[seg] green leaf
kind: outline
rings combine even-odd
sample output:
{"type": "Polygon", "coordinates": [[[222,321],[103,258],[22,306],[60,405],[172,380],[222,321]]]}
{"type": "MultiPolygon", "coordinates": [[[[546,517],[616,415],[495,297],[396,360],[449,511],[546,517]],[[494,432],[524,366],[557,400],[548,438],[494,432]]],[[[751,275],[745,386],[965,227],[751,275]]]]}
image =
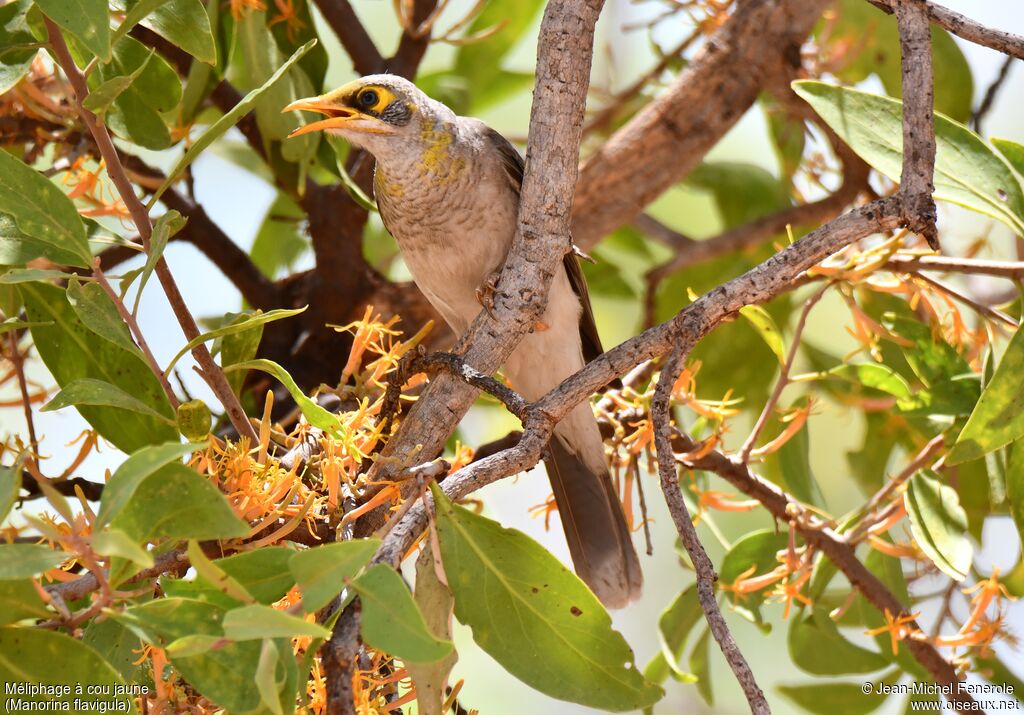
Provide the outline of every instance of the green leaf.
{"type": "MultiPolygon", "coordinates": [[[[77,265],[83,260],[77,253],[58,247],[48,242],[40,240],[29,235],[19,229],[13,217],[0,212],[0,265],[14,266],[26,264],[37,258],[44,257],[59,265],[77,265]]],[[[0,277],[0,282],[7,282],[4,277],[0,277]]],[[[0,7],[1,11],[11,5],[0,7]]]]}
{"type": "Polygon", "coordinates": [[[115,134],[145,148],[157,150],[168,148],[173,143],[163,114],[172,112],[181,100],[181,82],[176,72],[161,55],[152,53],[150,49],[129,35],[120,39],[113,49],[113,58],[108,64],[100,65],[89,78],[90,90],[98,89],[103,83],[139,72],[138,77],[119,94],[106,114],[105,121],[115,134]]]}
{"type": "Polygon", "coordinates": [[[875,694],[864,694],[860,683],[833,682],[809,685],[779,685],[777,690],[789,700],[808,712],[820,715],[865,715],[877,709],[887,700],[888,696],[875,694]]]}
{"type": "MultiPolygon", "coordinates": [[[[937,153],[935,165],[935,198],[952,202],[1002,221],[1019,234],[1024,235],[1024,192],[1010,168],[983,140],[964,126],[940,114],[935,115],[937,153]]],[[[822,118],[871,166],[894,181],[900,180],[902,161],[902,103],[894,99],[814,81],[793,82],[794,91],[808,102],[822,118]]]]}
{"type": "Polygon", "coordinates": [[[0,581],[0,627],[26,619],[46,618],[50,615],[39,595],[30,578],[13,580],[5,579],[0,581]]]}
{"type": "Polygon", "coordinates": [[[679,668],[678,663],[688,636],[693,627],[704,617],[699,601],[695,582],[679,593],[673,601],[660,615],[658,625],[661,650],[644,670],[644,677],[652,682],[662,683],[671,671],[677,679],[692,680],[693,676],[679,668]]]}
{"type": "MultiPolygon", "coordinates": [[[[133,396],[160,414],[172,414],[166,395],[147,364],[136,352],[129,351],[109,341],[96,339],[95,334],[82,323],[70,305],[64,291],[55,286],[40,283],[19,286],[29,320],[40,323],[31,329],[33,340],[41,358],[59,384],[66,385],[80,378],[89,378],[130,389],[133,396]]],[[[108,407],[84,405],[78,408],[83,417],[103,436],[124,452],[130,453],[148,444],[174,440],[178,437],[175,428],[154,417],[142,415],[126,420],[122,409],[108,407]]]]}
{"type": "MultiPolygon", "coordinates": [[[[249,324],[246,329],[224,335],[219,342],[220,363],[223,369],[252,360],[256,356],[263,333],[263,324],[249,324]]],[[[240,394],[247,374],[245,371],[237,370],[227,372],[227,379],[235,394],[240,394]]],[[[246,324],[252,316],[249,312],[239,314],[229,314],[225,316],[229,325],[237,325],[246,324]]]]}
{"type": "Polygon", "coordinates": [[[472,628],[475,641],[513,675],[536,690],[557,698],[616,712],[638,709],[654,703],[663,695],[660,688],[645,681],[634,665],[634,654],[620,634],[612,629],[609,614],[584,583],[541,546],[527,536],[451,503],[435,485],[431,485],[437,512],[437,528],[448,581],[455,598],[456,618],[472,628]]]}
{"type": "Polygon", "coordinates": [[[222,624],[226,610],[216,605],[196,600],[177,598],[161,598],[126,610],[118,618],[127,625],[147,634],[148,639],[158,638],[157,642],[172,643],[181,639],[189,638],[201,647],[175,647],[176,652],[169,653],[171,662],[187,683],[231,713],[249,713],[257,710],[261,702],[260,695],[254,686],[254,678],[259,662],[261,647],[260,641],[229,642],[224,639],[222,624]],[[219,647],[209,648],[215,641],[219,647]]]}
{"type": "Polygon", "coordinates": [[[173,425],[174,421],[165,415],[161,414],[149,406],[118,387],[102,381],[90,378],[80,378],[70,382],[39,411],[43,412],[54,411],[70,406],[102,406],[126,410],[158,419],[173,425]]]}
{"type": "Polygon", "coordinates": [[[75,258],[73,265],[89,268],[92,260],[83,223],[70,199],[56,186],[36,171],[23,163],[6,151],[0,151],[0,212],[13,218],[18,230],[50,246],[64,254],[75,258]]]}
{"type": "Polygon", "coordinates": [[[771,350],[778,360],[780,365],[785,365],[787,357],[781,334],[771,315],[762,307],[758,305],[747,305],[740,309],[740,314],[747,319],[771,350]]]}
{"type": "Polygon", "coordinates": [[[301,227],[306,214],[296,202],[284,192],[280,192],[268,211],[257,234],[250,252],[252,260],[268,278],[275,279],[279,278],[282,271],[291,269],[297,259],[309,246],[309,240],[302,234],[301,227]]]}
{"type": "Polygon", "coordinates": [[[285,386],[306,419],[311,425],[332,434],[336,434],[342,427],[338,417],[322,407],[316,402],[305,395],[285,369],[273,361],[262,359],[258,359],[236,364],[225,368],[225,372],[240,370],[257,369],[272,375],[285,386]]]}
{"type": "Polygon", "coordinates": [[[129,88],[132,84],[146,68],[156,49],[150,51],[150,56],[129,75],[117,76],[105,81],[90,92],[82,104],[85,108],[98,115],[103,115],[120,95],[129,88]]]}
{"type": "Polygon", "coordinates": [[[124,507],[131,499],[139,485],[148,477],[167,464],[204,447],[202,444],[172,442],[143,448],[130,456],[119,466],[105,486],[96,522],[95,528],[99,529],[107,525],[124,507]]]}
{"type": "Polygon", "coordinates": [[[140,665],[136,663],[142,648],[142,643],[137,635],[113,618],[88,622],[83,635],[82,642],[91,647],[120,673],[126,682],[141,682],[140,665]]]}
{"type": "MultiPolygon", "coordinates": [[[[235,641],[239,641],[269,638],[289,638],[295,636],[309,636],[319,638],[329,638],[331,634],[329,630],[315,623],[310,623],[300,618],[265,605],[253,604],[229,610],[224,618],[223,625],[225,637],[235,641]]],[[[365,609],[363,615],[365,621],[366,615],[365,609]]]]}
{"type": "Polygon", "coordinates": [[[232,127],[251,110],[256,101],[268,88],[272,86],[307,52],[316,44],[316,40],[311,40],[296,51],[262,86],[249,92],[237,105],[210,126],[184,153],[168,174],[166,179],[156,191],[148,204],[149,209],[155,205],[164,192],[176,181],[181,174],[198,156],[201,152],[232,127]]]}
{"type": "Polygon", "coordinates": [[[915,541],[938,568],[956,581],[962,581],[968,573],[972,562],[973,550],[966,533],[968,525],[967,515],[961,506],[956,491],[951,487],[944,485],[936,476],[918,472],[910,480],[904,499],[915,541]]]}
{"type": "Polygon", "coordinates": [[[198,575],[208,583],[216,590],[234,600],[244,604],[254,604],[255,600],[240,583],[208,559],[195,540],[189,540],[187,551],[190,562],[198,575]]]}
{"type": "Polygon", "coordinates": [[[254,677],[254,681],[262,703],[268,707],[274,715],[284,715],[280,700],[279,688],[283,684],[277,679],[278,669],[278,654],[273,642],[269,640],[262,640],[260,656],[254,677]]]}
{"type": "Polygon", "coordinates": [[[252,315],[243,320],[233,322],[214,330],[206,332],[190,340],[172,359],[165,370],[165,375],[170,375],[174,366],[181,357],[200,344],[225,336],[242,332],[255,326],[295,316],[305,311],[308,306],[296,309],[276,309],[265,313],[260,310],[255,311],[252,315]]]}
{"type": "Polygon", "coordinates": [[[72,278],[74,274],[54,269],[22,268],[15,268],[4,271],[0,276],[0,284],[9,285],[15,285],[23,283],[36,282],[44,282],[54,280],[66,280],[72,278]]]}
{"type": "Polygon", "coordinates": [[[1006,475],[1006,495],[1011,515],[1015,523],[1023,544],[1024,542],[1024,441],[1018,441],[1011,446],[1007,463],[1006,475]]]}
{"type": "Polygon", "coordinates": [[[144,290],[163,253],[170,238],[183,229],[187,221],[178,211],[172,209],[167,211],[154,221],[153,225],[149,249],[146,256],[146,260],[140,275],[140,282],[135,301],[132,311],[133,315],[137,315],[140,301],[144,290]]]}
{"type": "MultiPolygon", "coordinates": [[[[296,582],[289,569],[290,560],[296,553],[293,549],[276,546],[270,546],[214,560],[213,564],[243,587],[257,602],[267,605],[273,604],[285,595],[296,582]]],[[[195,583],[201,586],[215,588],[201,576],[196,578],[195,583]]]]}
{"type": "Polygon", "coordinates": [[[12,467],[0,466],[0,523],[4,520],[18,498],[22,481],[22,476],[20,467],[12,467]]]}
{"type": "Polygon", "coordinates": [[[93,54],[106,63],[111,57],[111,48],[107,0],[35,0],[40,10],[58,25],[72,34],[93,54]]]}
{"type": "Polygon", "coordinates": [[[28,72],[35,57],[39,50],[36,39],[28,28],[26,17],[31,4],[30,0],[16,0],[0,7],[0,94],[6,93],[20,81],[28,72]]]}
{"type": "Polygon", "coordinates": [[[131,3],[130,9],[126,8],[124,3],[116,0],[112,4],[119,10],[126,11],[124,19],[114,31],[111,37],[111,44],[114,45],[126,34],[136,26],[140,21],[169,0],[138,0],[131,3]]]}
{"type": "Polygon", "coordinates": [[[840,632],[825,608],[813,607],[797,614],[791,618],[788,634],[788,650],[794,664],[802,670],[812,675],[833,676],[870,673],[888,666],[889,661],[878,653],[870,651],[847,640],[840,632]]]}
{"type": "Polygon", "coordinates": [[[222,493],[208,481],[183,465],[171,463],[142,481],[119,514],[111,520],[111,526],[122,530],[139,543],[161,538],[184,539],[218,539],[245,536],[249,530],[249,526],[235,515],[222,493]]]}
{"type": "Polygon", "coordinates": [[[688,663],[690,670],[696,677],[696,687],[702,698],[709,706],[714,706],[714,701],[710,671],[709,655],[710,633],[710,628],[705,628],[690,654],[688,663]]]}
{"type": "Polygon", "coordinates": [[[0,335],[3,335],[9,332],[17,330],[21,330],[35,326],[38,324],[13,318],[8,319],[0,322],[0,335]]]}
{"type": "Polygon", "coordinates": [[[117,529],[108,529],[93,534],[92,547],[99,554],[109,556],[117,556],[133,562],[144,568],[153,567],[154,561],[152,553],[139,545],[124,532],[117,529]]]}
{"type": "Polygon", "coordinates": [[[1024,145],[1007,139],[996,138],[992,138],[991,142],[999,151],[1017,173],[1020,176],[1024,177],[1024,145]]]}
{"type": "Polygon", "coordinates": [[[827,373],[870,388],[879,390],[899,398],[909,398],[912,393],[910,387],[904,378],[886,365],[877,363],[862,363],[858,364],[843,364],[830,369],[827,373]]]}
{"type": "Polygon", "coordinates": [[[789,492],[802,502],[824,507],[824,499],[810,465],[810,424],[805,427],[792,436],[775,454],[773,459],[769,454],[769,462],[776,464],[783,482],[789,492]]]}
{"type": "Polygon", "coordinates": [[[0,681],[10,684],[43,684],[53,686],[66,686],[67,695],[54,694],[54,687],[35,695],[4,694],[6,712],[42,709],[54,711],[90,712],[105,704],[107,711],[135,712],[129,695],[113,695],[115,685],[122,685],[123,681],[117,671],[94,650],[80,641],[55,631],[26,628],[0,627],[0,681]],[[101,691],[109,687],[110,695],[77,691],[75,686],[98,686],[101,691]]]}
{"type": "MultiPolygon", "coordinates": [[[[748,577],[765,574],[775,569],[779,564],[776,554],[780,551],[788,548],[788,535],[784,532],[761,530],[749,533],[734,543],[722,560],[719,575],[719,582],[723,584],[732,584],[751,567],[755,569],[748,577]]],[[[759,623],[760,619],[759,609],[769,588],[739,596],[731,591],[728,596],[737,611],[746,617],[759,623]]]]}
{"type": "MultiPolygon", "coordinates": [[[[212,65],[217,62],[217,51],[208,15],[201,0],[163,0],[149,4],[157,6],[150,12],[145,14],[141,20],[143,25],[202,62],[212,65]]],[[[133,3],[132,11],[144,2],[133,3]]]]}
{"type": "Polygon", "coordinates": [[[988,383],[946,460],[950,464],[957,464],[979,458],[1024,436],[1024,330],[1018,329],[1011,340],[992,378],[988,383]]]}
{"type": "MultiPolygon", "coordinates": [[[[454,605],[454,600],[448,586],[440,580],[435,568],[432,547],[428,544],[421,551],[416,563],[415,602],[423,616],[428,631],[439,641],[452,641],[451,625],[454,605]]],[[[432,663],[404,663],[415,685],[419,715],[442,715],[443,704],[447,697],[446,688],[449,675],[458,659],[457,652],[453,649],[448,656],[432,663]]]]}
{"type": "Polygon", "coordinates": [[[450,655],[453,649],[451,641],[438,639],[428,630],[424,619],[403,580],[393,568],[385,564],[378,564],[371,567],[362,575],[350,583],[358,594],[362,603],[361,626],[363,639],[374,648],[394,655],[404,661],[420,663],[430,663],[438,661],[450,655]]]}
{"type": "Polygon", "coordinates": [[[316,611],[328,604],[367,563],[379,547],[381,542],[377,539],[359,539],[359,540],[329,543],[293,554],[289,561],[289,568],[302,593],[304,609],[308,612],[316,611]]]}
{"type": "Polygon", "coordinates": [[[12,544],[0,543],[0,580],[11,579],[18,579],[36,576],[43,572],[58,566],[70,556],[66,553],[40,544],[30,544],[16,543],[12,544]]]}

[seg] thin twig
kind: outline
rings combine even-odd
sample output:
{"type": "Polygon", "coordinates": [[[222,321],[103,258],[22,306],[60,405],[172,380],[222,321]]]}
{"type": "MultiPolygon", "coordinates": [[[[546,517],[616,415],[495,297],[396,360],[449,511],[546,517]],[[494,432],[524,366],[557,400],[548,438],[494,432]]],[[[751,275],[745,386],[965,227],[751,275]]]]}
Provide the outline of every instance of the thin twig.
{"type": "Polygon", "coordinates": [[[10,360],[15,369],[25,418],[29,434],[31,451],[34,459],[38,459],[39,450],[27,382],[24,372],[24,357],[20,351],[18,343],[18,330],[11,330],[8,336],[10,351],[10,360]]]}
{"type": "MultiPolygon", "coordinates": [[[[44,18],[50,44],[75,93],[75,103],[78,113],[94,139],[106,165],[109,177],[116,187],[136,226],[147,252],[151,250],[150,243],[152,224],[147,210],[137,196],[120,160],[107,128],[83,104],[89,93],[85,79],[72,58],[59,28],[48,18],[44,18]]],[[[223,372],[213,360],[204,343],[199,343],[192,351],[205,379],[226,410],[231,421],[240,436],[248,437],[253,445],[258,442],[258,438],[223,372]]],[[[160,256],[156,265],[156,273],[174,313],[187,339],[191,341],[201,335],[164,258],[160,256]]]]}
{"type": "Polygon", "coordinates": [[[771,711],[766,699],[721,612],[716,598],[714,585],[718,577],[713,564],[700,541],[680,487],[678,474],[670,437],[670,401],[673,387],[685,356],[689,351],[682,342],[671,354],[661,372],[651,407],[651,415],[654,425],[658,467],[661,485],[670,514],[695,570],[698,598],[712,633],[743,691],[752,712],[756,715],[767,714],[771,711]]]}
{"type": "Polygon", "coordinates": [[[820,300],[832,283],[826,283],[807,300],[799,316],[791,342],[790,348],[776,384],[750,434],[744,443],[739,453],[740,460],[745,463],[749,461],[750,455],[778,402],[785,387],[789,384],[791,372],[799,350],[801,337],[805,327],[809,314],[813,308],[820,300]]]}
{"type": "Polygon", "coordinates": [[[171,405],[172,409],[176,410],[180,403],[167,378],[148,345],[140,326],[121,298],[113,289],[101,268],[101,259],[97,256],[93,261],[93,275],[99,285],[114,304],[120,316],[129,328],[153,373],[155,374],[171,405]]]}
{"type": "Polygon", "coordinates": [[[982,134],[982,123],[985,117],[993,105],[997,95],[1004,84],[1009,75],[1009,71],[1016,58],[1007,55],[1004,59],[996,78],[989,86],[986,91],[982,101],[976,110],[972,114],[971,121],[974,131],[980,135],[982,134]]]}
{"type": "Polygon", "coordinates": [[[940,282],[922,274],[914,274],[916,278],[932,286],[943,293],[970,307],[980,314],[996,321],[1013,330],[1018,328],[1018,321],[1003,312],[980,303],[952,288],[940,282]]]}

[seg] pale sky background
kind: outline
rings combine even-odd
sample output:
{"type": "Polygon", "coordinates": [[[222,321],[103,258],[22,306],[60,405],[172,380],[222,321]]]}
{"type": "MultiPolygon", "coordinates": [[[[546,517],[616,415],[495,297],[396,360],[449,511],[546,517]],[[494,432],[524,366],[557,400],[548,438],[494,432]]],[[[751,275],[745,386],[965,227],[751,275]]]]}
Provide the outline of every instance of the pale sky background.
{"type": "MultiPolygon", "coordinates": [[[[679,567],[672,546],[676,537],[654,478],[646,482],[647,500],[653,522],[654,556],[642,556],[647,583],[642,600],[625,611],[613,613],[615,624],[634,648],[641,669],[658,648],[657,620],[660,613],[693,577],[679,567]]],[[[211,217],[243,248],[249,248],[276,193],[265,182],[210,151],[195,165],[196,193],[211,217]]],[[[552,700],[518,683],[473,645],[468,629],[459,627],[457,637],[460,659],[453,676],[464,679],[463,704],[486,715],[524,712],[574,715],[596,711],[552,700]]],[[[786,623],[781,621],[781,606],[767,606],[766,613],[777,627],[767,637],[738,617],[727,616],[755,672],[779,713],[797,711],[772,690],[779,683],[807,683],[811,679],[790,663],[785,644],[786,623]]],[[[567,561],[567,551],[559,528],[545,534],[541,522],[528,517],[527,508],[543,501],[550,491],[541,471],[491,485],[479,494],[487,501],[487,514],[506,525],[522,529],[567,561]]],[[[660,5],[609,0],[601,22],[597,58],[614,58],[614,78],[623,85],[654,62],[644,32],[622,33],[621,27],[655,11],[660,5]]],[[[165,254],[196,317],[207,317],[211,307],[230,311],[241,303],[237,292],[197,250],[184,244],[172,244],[165,254]]],[[[826,411],[812,419],[812,460],[830,505],[860,498],[839,471],[846,467],[836,456],[858,443],[859,435],[839,413],[826,411]]],[[[711,152],[711,160],[756,161],[775,172],[775,165],[760,115],[752,112],[711,152]]],[[[159,362],[164,365],[185,342],[154,280],[142,302],[141,322],[159,362]]],[[[1020,109],[1024,90],[1024,66],[1018,61],[985,124],[985,134],[1024,141],[1020,109]]],[[[1024,34],[1024,3],[1019,0],[946,0],[944,4],[983,23],[1024,34]]],[[[1016,564],[1019,543],[1008,518],[991,518],[986,527],[986,549],[976,556],[976,566],[986,574],[994,564],[1006,570],[1016,564]]],[[[718,713],[746,713],[742,695],[713,643],[711,664],[718,713]]],[[[73,410],[36,415],[36,427],[51,449],[74,438],[86,425],[73,410]]],[[[463,432],[470,445],[504,433],[515,421],[490,408],[479,408],[463,426],[463,432]]],[[[960,42],[974,72],[976,99],[980,97],[997,72],[1003,57],[993,51],[960,42]]],[[[655,713],[706,712],[693,686],[669,682],[667,698],[655,708],[655,713]]],[[[494,109],[485,119],[509,134],[524,136],[529,109],[525,101],[494,109]]],[[[617,318],[623,313],[597,306],[605,345],[613,345],[635,332],[634,322],[617,318]]],[[[943,225],[968,238],[981,232],[987,222],[982,216],[942,207],[943,225]]],[[[353,3],[376,35],[392,27],[390,2],[359,0],[353,3]]],[[[732,537],[754,528],[774,527],[762,510],[731,519],[718,517],[723,530],[732,537]]],[[[122,456],[108,448],[79,471],[94,478],[121,462],[122,456]]],[[[529,70],[535,53],[535,33],[519,46],[508,61],[515,69],[529,70]]],[[[808,337],[826,336],[833,327],[827,306],[812,317],[808,337]]],[[[0,410],[0,427],[4,432],[24,430],[19,410],[0,410]]],[[[336,86],[353,77],[345,60],[332,62],[328,83],[336,86]]],[[[661,27],[656,36],[662,46],[669,46],[687,27],[661,27]]],[[[437,48],[428,55],[426,68],[445,67],[447,48],[437,48]]],[[[702,529],[711,557],[719,563],[724,550],[702,529]]],[[[692,223],[710,233],[716,225],[713,216],[699,216],[692,223]]],[[[190,390],[215,405],[206,387],[190,378],[190,390]]],[[[1012,625],[1019,634],[1024,628],[1020,604],[1013,609],[1012,625]]],[[[43,383],[52,384],[44,368],[37,364],[30,374],[43,383]]],[[[323,27],[320,33],[335,58],[337,42],[323,27]]],[[[691,198],[695,212],[708,211],[708,202],[691,198]]],[[[903,703],[894,702],[877,713],[899,713],[903,703]]],[[[1005,662],[1022,662],[1020,655],[1002,649],[1005,662]]],[[[390,34],[376,38],[385,49],[394,45],[390,34]]],[[[607,67],[595,69],[595,82],[609,76],[607,67]]],[[[465,1],[453,3],[452,18],[465,1]]]]}

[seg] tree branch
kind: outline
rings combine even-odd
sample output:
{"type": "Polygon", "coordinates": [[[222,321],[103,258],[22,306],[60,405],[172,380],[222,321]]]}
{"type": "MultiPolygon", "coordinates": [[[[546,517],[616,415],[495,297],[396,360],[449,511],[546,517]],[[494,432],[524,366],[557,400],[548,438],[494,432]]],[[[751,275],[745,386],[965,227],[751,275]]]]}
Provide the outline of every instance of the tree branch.
{"type": "Polygon", "coordinates": [[[698,598],[712,633],[744,693],[753,715],[770,714],[768,703],[719,608],[714,585],[718,578],[713,565],[698,537],[681,490],[670,435],[670,402],[673,386],[679,374],[684,360],[694,343],[679,335],[679,345],[672,353],[660,374],[651,408],[651,417],[654,427],[658,467],[661,485],[670,514],[695,570],[698,598]]]}
{"type": "MultiPolygon", "coordinates": [[[[923,2],[929,19],[951,33],[976,44],[982,45],[1019,59],[1024,59],[1024,36],[985,26],[963,15],[931,2],[923,2]]],[[[891,15],[903,0],[866,0],[891,15]]]]}
{"type": "Polygon", "coordinates": [[[354,70],[361,75],[372,74],[380,71],[384,66],[384,59],[362,24],[348,0],[315,0],[317,6],[341,43],[352,62],[354,70]]]}
{"type": "Polygon", "coordinates": [[[828,1],[824,0],[750,0],[739,4],[734,14],[707,42],[688,67],[666,91],[636,115],[587,160],[581,171],[572,229],[575,242],[586,250],[614,229],[632,220],[645,206],[697,166],[702,158],[753,104],[773,75],[789,77],[800,62],[799,47],[828,1]]]}

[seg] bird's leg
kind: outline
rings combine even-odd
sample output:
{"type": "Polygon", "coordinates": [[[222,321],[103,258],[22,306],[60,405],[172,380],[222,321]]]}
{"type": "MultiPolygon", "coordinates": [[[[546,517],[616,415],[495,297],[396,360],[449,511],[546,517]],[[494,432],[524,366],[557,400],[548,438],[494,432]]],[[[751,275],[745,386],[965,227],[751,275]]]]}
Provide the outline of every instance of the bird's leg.
{"type": "Polygon", "coordinates": [[[495,320],[494,310],[494,295],[500,275],[500,269],[492,272],[486,277],[481,285],[476,288],[476,296],[481,305],[491,318],[495,320]]]}

